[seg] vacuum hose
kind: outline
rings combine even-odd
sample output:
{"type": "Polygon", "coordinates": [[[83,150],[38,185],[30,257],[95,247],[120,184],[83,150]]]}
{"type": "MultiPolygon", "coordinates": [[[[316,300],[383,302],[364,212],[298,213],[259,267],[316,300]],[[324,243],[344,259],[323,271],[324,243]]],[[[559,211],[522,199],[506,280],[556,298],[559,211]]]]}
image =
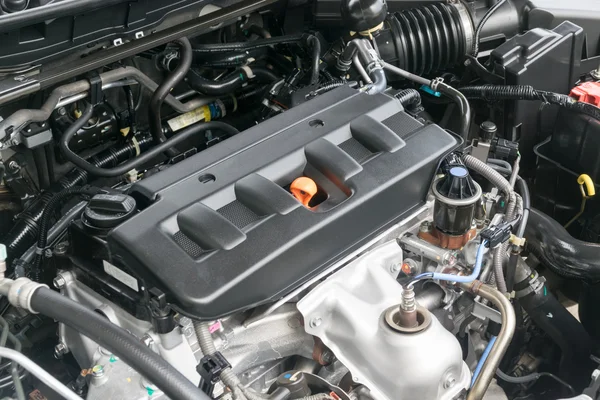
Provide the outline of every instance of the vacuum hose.
{"type": "Polygon", "coordinates": [[[566,278],[582,280],[590,282],[600,282],[600,244],[585,242],[574,238],[555,220],[538,210],[531,208],[525,234],[527,241],[527,248],[547,267],[557,274],[566,278]]]}
{"type": "Polygon", "coordinates": [[[105,317],[48,288],[42,287],[34,291],[31,297],[31,308],[39,313],[63,323],[81,333],[112,352],[154,384],[170,398],[184,400],[209,400],[210,398],[179,372],[170,364],[128,332],[120,327],[112,323],[105,317]]]}

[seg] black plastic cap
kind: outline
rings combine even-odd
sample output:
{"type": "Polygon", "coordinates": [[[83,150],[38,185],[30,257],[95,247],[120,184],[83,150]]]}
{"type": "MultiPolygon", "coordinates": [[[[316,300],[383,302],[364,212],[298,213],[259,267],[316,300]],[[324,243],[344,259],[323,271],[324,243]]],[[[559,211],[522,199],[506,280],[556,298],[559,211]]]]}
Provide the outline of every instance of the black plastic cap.
{"type": "Polygon", "coordinates": [[[480,126],[480,136],[482,140],[486,141],[490,141],[493,139],[497,132],[497,128],[496,124],[490,121],[484,121],[480,126]]]}
{"type": "Polygon", "coordinates": [[[384,21],[387,15],[388,7],[385,0],[343,0],[340,7],[342,20],[345,26],[351,30],[357,32],[361,32],[369,30],[376,27],[384,21]]]}
{"type": "Polygon", "coordinates": [[[83,219],[86,225],[99,229],[109,229],[117,226],[135,213],[136,209],[136,201],[132,197],[122,194],[98,194],[93,197],[88,205],[84,210],[83,219]]]}
{"type": "Polygon", "coordinates": [[[446,176],[437,183],[437,190],[441,195],[450,199],[466,199],[471,198],[476,195],[478,191],[472,179],[466,166],[459,164],[455,164],[453,165],[448,165],[446,169],[446,176]]]}

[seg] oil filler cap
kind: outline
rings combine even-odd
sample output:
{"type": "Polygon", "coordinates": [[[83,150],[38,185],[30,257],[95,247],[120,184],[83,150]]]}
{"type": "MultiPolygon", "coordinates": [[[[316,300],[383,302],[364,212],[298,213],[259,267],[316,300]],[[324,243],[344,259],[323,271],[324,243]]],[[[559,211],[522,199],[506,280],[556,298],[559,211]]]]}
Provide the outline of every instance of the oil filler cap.
{"type": "Polygon", "coordinates": [[[130,196],[123,194],[98,194],[93,197],[84,211],[82,219],[83,223],[91,228],[102,229],[110,229],[115,227],[133,215],[136,210],[136,200],[130,196]]]}

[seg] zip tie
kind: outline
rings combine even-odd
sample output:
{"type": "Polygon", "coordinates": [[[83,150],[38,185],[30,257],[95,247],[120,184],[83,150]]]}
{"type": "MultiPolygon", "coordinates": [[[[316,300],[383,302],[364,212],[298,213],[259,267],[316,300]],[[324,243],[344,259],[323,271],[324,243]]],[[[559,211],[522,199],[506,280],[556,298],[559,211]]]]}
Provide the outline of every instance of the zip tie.
{"type": "Polygon", "coordinates": [[[242,66],[241,69],[245,71],[248,78],[249,79],[253,79],[255,76],[251,68],[247,66],[242,66]]]}
{"type": "Polygon", "coordinates": [[[231,112],[236,112],[238,107],[238,103],[237,99],[234,94],[230,94],[231,97],[233,102],[233,111],[231,112]]]}
{"type": "Polygon", "coordinates": [[[135,136],[131,138],[133,144],[136,151],[136,153],[135,157],[137,157],[141,154],[141,150],[138,142],[135,136]]]}

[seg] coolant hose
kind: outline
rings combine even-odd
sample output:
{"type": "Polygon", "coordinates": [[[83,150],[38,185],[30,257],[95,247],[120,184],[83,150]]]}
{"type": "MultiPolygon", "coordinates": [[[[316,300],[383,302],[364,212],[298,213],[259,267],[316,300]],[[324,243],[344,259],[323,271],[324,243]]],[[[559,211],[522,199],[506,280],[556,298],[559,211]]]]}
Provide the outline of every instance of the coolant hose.
{"type": "Polygon", "coordinates": [[[502,324],[500,332],[481,369],[467,396],[467,400],[482,400],[495,374],[498,367],[512,340],[516,326],[516,317],[512,305],[505,295],[497,290],[478,281],[470,283],[460,283],[461,289],[483,298],[493,303],[501,314],[502,324]]]}
{"type": "Polygon", "coordinates": [[[263,82],[273,82],[279,79],[275,74],[266,68],[246,66],[239,68],[233,73],[221,80],[217,81],[206,78],[200,75],[198,71],[191,69],[186,78],[189,85],[195,90],[206,95],[217,96],[228,95],[241,88],[250,79],[256,79],[263,82]]]}
{"type": "Polygon", "coordinates": [[[320,63],[321,51],[321,44],[319,40],[316,36],[310,36],[307,41],[311,45],[312,49],[312,62],[311,71],[310,84],[313,85],[317,84],[319,80],[320,63]]]}
{"type": "Polygon", "coordinates": [[[34,291],[31,297],[31,308],[39,313],[63,323],[81,333],[113,353],[155,385],[169,397],[175,400],[209,400],[210,398],[170,364],[146,346],[137,338],[122,328],[112,323],[105,317],[56,292],[42,286],[34,291]]]}
{"type": "Polygon", "coordinates": [[[557,274],[566,278],[582,280],[590,282],[600,282],[600,244],[585,242],[574,238],[555,220],[538,210],[530,209],[529,221],[526,227],[525,236],[527,240],[527,248],[547,267],[557,274]]]}
{"type": "MultiPolygon", "coordinates": [[[[148,118],[150,131],[157,145],[167,141],[167,139],[162,129],[161,109],[164,101],[176,85],[184,79],[191,67],[192,61],[192,50],[190,42],[185,36],[176,41],[180,48],[180,57],[178,65],[175,69],[158,87],[152,95],[149,105],[149,113],[148,118]]],[[[168,148],[165,152],[169,157],[173,157],[179,153],[175,148],[168,148]]]]}
{"type": "Polygon", "coordinates": [[[210,129],[220,129],[231,135],[239,133],[237,129],[230,125],[216,121],[204,122],[190,126],[178,132],[177,134],[166,141],[154,147],[150,150],[127,162],[113,168],[107,169],[98,167],[80,157],[69,148],[69,143],[74,136],[87,122],[93,114],[93,108],[89,103],[80,118],[65,131],[60,141],[60,148],[65,158],[80,168],[92,175],[100,177],[116,177],[121,175],[150,161],[168,149],[186,140],[210,129]]]}

